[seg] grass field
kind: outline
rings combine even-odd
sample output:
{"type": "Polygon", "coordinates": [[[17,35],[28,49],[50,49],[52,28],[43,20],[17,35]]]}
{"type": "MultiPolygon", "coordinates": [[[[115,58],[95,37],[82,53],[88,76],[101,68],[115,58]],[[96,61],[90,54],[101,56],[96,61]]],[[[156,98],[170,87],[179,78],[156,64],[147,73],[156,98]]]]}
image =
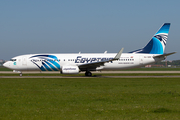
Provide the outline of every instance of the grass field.
{"type": "Polygon", "coordinates": [[[125,120],[138,119],[155,119],[159,120],[164,119],[168,119],[176,120],[180,119],[180,78],[72,78],[63,78],[59,79],[53,78],[21,78],[17,79],[13,78],[0,78],[0,108],[0,119],[7,120],[11,119],[15,120],[17,119],[32,120],[30,119],[39,120],[58,120],[62,119],[75,120],[117,120],[121,119],[125,120]]]}
{"type": "Polygon", "coordinates": [[[0,66],[0,71],[13,71],[9,69],[2,66],[0,66]]]}

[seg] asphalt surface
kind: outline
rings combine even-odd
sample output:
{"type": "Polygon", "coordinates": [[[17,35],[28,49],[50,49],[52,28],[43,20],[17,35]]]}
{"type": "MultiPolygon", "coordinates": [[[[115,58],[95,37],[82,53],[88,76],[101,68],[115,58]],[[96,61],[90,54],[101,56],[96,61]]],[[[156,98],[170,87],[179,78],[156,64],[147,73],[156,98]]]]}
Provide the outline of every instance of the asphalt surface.
{"type": "MultiPolygon", "coordinates": [[[[43,76],[44,75],[42,74],[42,76],[21,76],[22,77],[18,76],[0,76],[0,78],[169,78],[176,77],[180,78],[180,75],[174,75],[174,76],[172,75],[168,76],[164,75],[166,76],[107,76],[95,75],[90,77],[82,76],[61,76],[61,74],[58,76],[43,76]]],[[[180,73],[180,71],[104,71],[100,72],[92,72],[92,74],[95,73],[180,73]]],[[[22,73],[27,73],[31,74],[36,73],[44,73],[51,74],[58,73],[60,72],[43,72],[35,71],[31,72],[33,71],[29,72],[27,71],[22,73]]],[[[0,73],[12,74],[14,72],[10,71],[0,71],[0,73]]],[[[19,73],[15,73],[13,74],[17,74],[19,73]]],[[[84,73],[82,72],[81,72],[82,74],[84,73]]]]}
{"type": "Polygon", "coordinates": [[[69,76],[71,77],[67,76],[21,76],[23,77],[17,76],[0,76],[0,78],[180,78],[180,76],[93,76],[89,77],[83,76],[69,76]]]}
{"type": "MultiPolygon", "coordinates": [[[[96,71],[92,72],[92,74],[95,73],[180,73],[180,71],[96,71]]],[[[59,71],[55,72],[57,71],[43,71],[45,72],[39,71],[24,71],[21,73],[33,73],[31,74],[36,73],[50,73],[48,74],[61,73],[59,71]]],[[[6,73],[13,74],[11,73],[18,74],[13,72],[13,71],[0,71],[0,73],[6,73]]],[[[79,72],[82,73],[86,73],[84,72],[79,72]]]]}

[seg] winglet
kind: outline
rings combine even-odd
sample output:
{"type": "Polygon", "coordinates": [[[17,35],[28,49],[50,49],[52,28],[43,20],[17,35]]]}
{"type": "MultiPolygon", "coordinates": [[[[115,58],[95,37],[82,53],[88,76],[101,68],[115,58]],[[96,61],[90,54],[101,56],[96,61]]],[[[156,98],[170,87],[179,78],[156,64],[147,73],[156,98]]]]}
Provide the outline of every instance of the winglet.
{"type": "Polygon", "coordinates": [[[117,60],[121,57],[122,51],[123,53],[124,48],[122,48],[113,59],[113,60],[117,60]]]}

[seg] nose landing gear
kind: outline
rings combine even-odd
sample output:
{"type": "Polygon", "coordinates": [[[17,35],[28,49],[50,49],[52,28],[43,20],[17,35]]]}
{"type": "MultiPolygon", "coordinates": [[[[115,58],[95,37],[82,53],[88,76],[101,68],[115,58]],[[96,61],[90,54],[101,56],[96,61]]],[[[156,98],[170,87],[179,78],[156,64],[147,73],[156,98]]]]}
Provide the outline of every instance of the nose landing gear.
{"type": "Polygon", "coordinates": [[[13,72],[18,73],[19,73],[20,77],[22,77],[22,72],[20,71],[13,70],[13,72]]]}
{"type": "Polygon", "coordinates": [[[22,71],[20,74],[20,77],[22,77],[22,71]]]}

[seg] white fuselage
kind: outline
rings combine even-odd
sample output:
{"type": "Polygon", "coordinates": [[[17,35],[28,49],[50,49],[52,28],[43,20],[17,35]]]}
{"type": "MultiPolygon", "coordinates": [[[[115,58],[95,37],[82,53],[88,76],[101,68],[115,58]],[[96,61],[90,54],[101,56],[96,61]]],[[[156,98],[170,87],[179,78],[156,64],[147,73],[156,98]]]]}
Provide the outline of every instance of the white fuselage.
{"type": "MultiPolygon", "coordinates": [[[[90,54],[33,54],[23,55],[12,58],[12,60],[5,63],[4,66],[9,68],[13,70],[22,71],[62,71],[62,67],[65,66],[78,66],[84,64],[96,62],[106,60],[112,59],[115,57],[116,53],[107,53],[101,54],[103,53],[97,53],[93,54],[89,53],[90,54]]],[[[148,64],[155,63],[153,62],[159,61],[164,59],[164,57],[158,58],[154,58],[154,56],[160,55],[158,54],[143,54],[123,53],[120,58],[119,60],[111,61],[113,62],[108,62],[106,63],[102,66],[97,67],[95,70],[115,70],[128,69],[142,66],[148,64]]],[[[90,71],[94,71],[94,68],[93,70],[90,71]]],[[[85,70],[80,70],[83,71],[85,70]]]]}
{"type": "Polygon", "coordinates": [[[8,68],[19,72],[21,77],[21,71],[59,71],[63,74],[77,74],[82,71],[86,71],[84,76],[92,76],[92,73],[89,71],[114,70],[128,69],[132,68],[139,67],[159,61],[164,60],[167,56],[175,53],[175,52],[164,54],[166,43],[168,36],[170,25],[170,23],[164,23],[160,29],[158,31],[151,39],[146,46],[140,49],[135,50],[128,53],[123,53],[123,48],[117,53],[109,53],[105,52],[104,54],[100,53],[78,54],[31,54],[18,56],[13,58],[9,61],[2,65],[8,68]]]}

